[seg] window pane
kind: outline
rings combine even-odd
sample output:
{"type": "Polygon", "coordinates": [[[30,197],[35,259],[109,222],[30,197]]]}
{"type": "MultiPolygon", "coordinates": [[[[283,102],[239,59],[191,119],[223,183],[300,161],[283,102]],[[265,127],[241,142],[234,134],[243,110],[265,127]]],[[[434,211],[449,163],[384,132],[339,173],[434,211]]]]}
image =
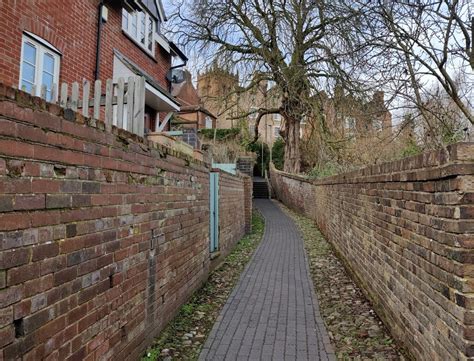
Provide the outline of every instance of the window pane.
{"type": "Polygon", "coordinates": [[[31,83],[34,83],[35,79],[35,67],[29,63],[23,62],[22,75],[22,80],[25,80],[31,83]]]}
{"type": "Polygon", "coordinates": [[[140,24],[141,22],[140,31],[140,39],[139,39],[142,44],[145,44],[145,38],[146,28],[145,21],[146,19],[145,14],[140,12],[139,14],[140,24]]]}
{"type": "Polygon", "coordinates": [[[127,11],[128,10],[122,9],[122,28],[127,31],[128,31],[128,17],[129,15],[127,11]]]}
{"type": "Polygon", "coordinates": [[[31,44],[27,42],[25,42],[24,45],[23,56],[23,60],[25,60],[30,63],[34,65],[36,64],[36,47],[31,44]]]}
{"type": "Polygon", "coordinates": [[[131,16],[131,27],[132,35],[135,37],[137,37],[137,14],[135,11],[131,16]]]}
{"type": "Polygon", "coordinates": [[[45,71],[51,74],[54,74],[54,57],[51,55],[47,53],[44,54],[43,63],[43,71],[45,71]]]}
{"type": "Polygon", "coordinates": [[[148,17],[148,45],[147,45],[149,50],[151,51],[153,48],[153,19],[150,17],[148,17]]]}
{"type": "Polygon", "coordinates": [[[50,74],[46,72],[43,72],[42,81],[41,87],[45,85],[47,88],[47,90],[51,90],[52,89],[52,85],[54,80],[53,79],[53,75],[50,74]]]}
{"type": "Polygon", "coordinates": [[[21,90],[22,90],[26,92],[31,94],[32,88],[32,84],[26,81],[22,80],[21,86],[21,90]]]}

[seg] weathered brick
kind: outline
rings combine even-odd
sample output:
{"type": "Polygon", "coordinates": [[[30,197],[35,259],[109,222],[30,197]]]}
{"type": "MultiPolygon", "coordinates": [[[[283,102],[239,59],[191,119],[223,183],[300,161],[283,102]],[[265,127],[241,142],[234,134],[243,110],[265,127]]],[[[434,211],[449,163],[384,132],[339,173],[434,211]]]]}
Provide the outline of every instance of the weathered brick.
{"type": "Polygon", "coordinates": [[[17,286],[15,287],[9,287],[2,290],[0,290],[0,308],[3,308],[8,306],[14,303],[19,301],[22,297],[23,294],[23,290],[21,286],[17,286]]]}
{"type": "MultiPolygon", "coordinates": [[[[375,302],[376,312],[385,319],[391,331],[417,358],[434,359],[468,358],[474,348],[468,347],[474,338],[471,327],[474,323],[474,304],[471,294],[474,289],[474,275],[472,251],[474,244],[474,227],[471,205],[474,200],[471,190],[474,184],[470,179],[472,164],[455,164],[446,158],[441,159],[442,153],[433,152],[414,158],[410,158],[319,180],[311,181],[300,176],[285,174],[272,169],[270,173],[272,187],[279,199],[291,208],[312,218],[347,264],[357,280],[375,302]],[[427,332],[427,324],[436,325],[437,332],[427,332]]],[[[472,144],[466,148],[473,152],[472,144]]]]}
{"type": "Polygon", "coordinates": [[[89,195],[79,194],[81,195],[73,195],[72,198],[72,207],[86,207],[91,205],[91,196],[89,195]]]}
{"type": "Polygon", "coordinates": [[[45,259],[45,258],[49,258],[54,257],[59,254],[59,247],[58,243],[54,242],[51,243],[38,245],[33,248],[33,252],[32,259],[33,262],[45,259]]]}
{"type": "Polygon", "coordinates": [[[82,189],[82,182],[77,180],[66,180],[61,183],[60,190],[63,193],[81,193],[82,189]]]}
{"type": "Polygon", "coordinates": [[[7,282],[8,286],[19,284],[32,279],[37,278],[40,273],[40,268],[38,263],[31,263],[18,267],[12,268],[7,271],[7,282]]]}
{"type": "Polygon", "coordinates": [[[6,271],[4,270],[0,270],[0,290],[6,287],[6,271]]]}
{"type": "Polygon", "coordinates": [[[100,193],[100,183],[96,182],[83,182],[82,185],[82,192],[85,193],[100,193]]]}
{"type": "Polygon", "coordinates": [[[66,237],[71,238],[69,237],[73,237],[77,235],[77,228],[76,224],[69,224],[67,225],[66,226],[66,237]]]}
{"type": "Polygon", "coordinates": [[[59,208],[70,208],[71,206],[71,196],[66,194],[47,194],[46,197],[46,208],[50,209],[59,208]]]}
{"type": "MultiPolygon", "coordinates": [[[[107,133],[102,122],[96,127],[63,120],[61,108],[53,109],[56,114],[47,114],[49,106],[24,96],[25,106],[12,103],[6,106],[0,100],[0,113],[9,113],[7,121],[16,132],[16,124],[22,124],[22,136],[37,140],[26,143],[21,137],[0,140],[0,153],[5,151],[11,161],[11,176],[5,177],[8,165],[0,156],[0,267],[0,293],[1,324],[13,317],[19,336],[2,348],[6,359],[71,359],[139,357],[143,350],[142,340],[148,337],[140,326],[147,310],[154,310],[147,330],[158,333],[191,292],[199,286],[209,270],[208,231],[209,169],[203,164],[188,158],[184,161],[177,153],[166,158],[146,141],[122,131],[127,146],[113,133],[107,133]],[[154,246],[156,257],[155,271],[149,269],[150,236],[154,229],[160,230],[154,246]],[[148,296],[152,289],[161,290],[156,299],[148,296]],[[166,294],[166,302],[160,296],[166,294]]],[[[247,218],[251,216],[251,198],[244,191],[244,178],[223,176],[221,199],[230,206],[220,208],[223,218],[221,240],[222,254],[228,252],[245,231],[244,210],[247,218]]],[[[120,15],[113,21],[120,24],[120,15]]]]}
{"type": "Polygon", "coordinates": [[[51,308],[44,309],[38,312],[24,318],[23,323],[23,327],[25,335],[29,334],[44,325],[51,320],[54,319],[55,314],[54,309],[50,307],[51,308]]]}
{"type": "Polygon", "coordinates": [[[13,209],[13,196],[11,195],[0,195],[0,212],[5,212],[12,211],[13,209]]]}
{"type": "Polygon", "coordinates": [[[30,259],[31,249],[23,248],[15,249],[9,251],[1,252],[0,255],[0,269],[7,269],[18,266],[28,263],[30,259]]]}
{"type": "Polygon", "coordinates": [[[31,223],[30,219],[27,215],[18,213],[2,213],[0,216],[0,231],[9,231],[23,229],[30,227],[31,223]]]}
{"type": "Polygon", "coordinates": [[[0,328],[0,347],[4,347],[4,346],[9,344],[12,343],[15,337],[15,331],[13,325],[9,325],[2,328],[0,328]]]}
{"type": "Polygon", "coordinates": [[[44,194],[40,194],[38,195],[17,195],[15,196],[14,205],[14,209],[17,210],[28,210],[41,209],[45,208],[45,196],[44,194]]]}
{"type": "Polygon", "coordinates": [[[1,328],[9,324],[13,323],[13,306],[11,306],[4,308],[0,308],[0,328],[1,328]]]}
{"type": "Polygon", "coordinates": [[[31,312],[31,299],[25,299],[27,300],[22,300],[21,302],[14,304],[14,319],[17,320],[22,318],[30,314],[31,312]]]}
{"type": "Polygon", "coordinates": [[[75,267],[71,267],[71,268],[64,269],[55,273],[54,276],[54,285],[56,286],[68,282],[72,280],[76,277],[77,273],[77,269],[75,267]]]}

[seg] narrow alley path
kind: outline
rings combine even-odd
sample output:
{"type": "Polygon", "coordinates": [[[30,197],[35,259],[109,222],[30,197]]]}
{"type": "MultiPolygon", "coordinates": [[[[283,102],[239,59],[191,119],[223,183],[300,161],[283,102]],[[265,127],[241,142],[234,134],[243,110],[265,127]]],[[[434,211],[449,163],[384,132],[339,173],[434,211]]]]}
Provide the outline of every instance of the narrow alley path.
{"type": "Polygon", "coordinates": [[[265,219],[265,232],[261,243],[221,312],[205,344],[199,360],[336,360],[321,317],[310,277],[302,239],[294,223],[275,203],[267,199],[254,199],[255,204],[265,219]]]}

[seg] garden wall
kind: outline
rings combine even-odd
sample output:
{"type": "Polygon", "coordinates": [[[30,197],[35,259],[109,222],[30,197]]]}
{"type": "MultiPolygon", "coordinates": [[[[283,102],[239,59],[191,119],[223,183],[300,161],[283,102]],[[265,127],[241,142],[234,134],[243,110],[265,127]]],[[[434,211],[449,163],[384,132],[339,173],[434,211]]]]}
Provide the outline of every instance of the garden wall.
{"type": "Polygon", "coordinates": [[[219,251],[223,257],[229,254],[236,242],[240,239],[243,234],[250,232],[251,223],[247,222],[252,217],[251,213],[252,207],[252,183],[251,178],[246,176],[241,178],[238,178],[221,170],[217,170],[213,169],[213,171],[219,171],[220,175],[219,180],[219,251]]]}
{"type": "Polygon", "coordinates": [[[319,227],[373,303],[378,314],[382,317],[394,336],[401,341],[408,351],[419,360],[464,360],[474,356],[474,143],[459,143],[441,151],[429,153],[344,174],[315,181],[271,169],[271,182],[274,192],[284,204],[315,220],[319,227]]]}
{"type": "MultiPolygon", "coordinates": [[[[26,360],[53,359],[65,360],[126,359],[136,360],[187,298],[206,278],[210,269],[209,236],[209,165],[115,128],[108,134],[103,123],[94,121],[9,88],[0,85],[0,359],[10,360],[22,357],[26,360]]],[[[227,253],[251,225],[251,181],[249,177],[222,173],[220,212],[222,216],[220,237],[223,253],[227,253]]]]}

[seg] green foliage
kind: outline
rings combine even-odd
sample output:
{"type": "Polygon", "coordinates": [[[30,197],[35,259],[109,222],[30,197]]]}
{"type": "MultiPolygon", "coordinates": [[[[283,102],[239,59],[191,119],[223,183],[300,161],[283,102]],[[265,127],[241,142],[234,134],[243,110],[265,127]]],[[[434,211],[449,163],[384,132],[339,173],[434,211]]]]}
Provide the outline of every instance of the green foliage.
{"type": "Polygon", "coordinates": [[[319,166],[317,166],[310,170],[307,174],[309,178],[314,179],[318,179],[327,177],[335,175],[341,172],[342,171],[341,166],[336,163],[330,162],[329,162],[319,166]]]}
{"type": "Polygon", "coordinates": [[[421,147],[413,140],[410,140],[407,145],[403,148],[400,154],[401,159],[402,158],[417,155],[421,153],[422,151],[421,147]]]}
{"type": "Polygon", "coordinates": [[[445,130],[442,135],[442,139],[443,143],[447,145],[451,144],[456,143],[462,140],[463,136],[462,130],[454,130],[448,129],[450,130],[445,130]]]}
{"type": "Polygon", "coordinates": [[[263,153],[262,150],[262,142],[259,141],[254,143],[248,143],[246,146],[246,150],[257,154],[257,158],[256,163],[254,169],[254,173],[259,176],[263,175],[262,170],[262,156],[263,158],[263,170],[268,170],[270,158],[269,146],[265,143],[263,143],[263,153]]]}
{"type": "Polygon", "coordinates": [[[214,133],[216,136],[216,140],[218,141],[222,141],[230,139],[235,139],[240,133],[240,129],[238,128],[232,128],[228,129],[203,129],[199,130],[199,134],[205,138],[205,139],[212,140],[214,139],[214,133]]]}
{"type": "Polygon", "coordinates": [[[272,149],[272,160],[277,170],[282,170],[284,166],[284,158],[285,144],[282,138],[278,138],[274,143],[272,149]]]}

